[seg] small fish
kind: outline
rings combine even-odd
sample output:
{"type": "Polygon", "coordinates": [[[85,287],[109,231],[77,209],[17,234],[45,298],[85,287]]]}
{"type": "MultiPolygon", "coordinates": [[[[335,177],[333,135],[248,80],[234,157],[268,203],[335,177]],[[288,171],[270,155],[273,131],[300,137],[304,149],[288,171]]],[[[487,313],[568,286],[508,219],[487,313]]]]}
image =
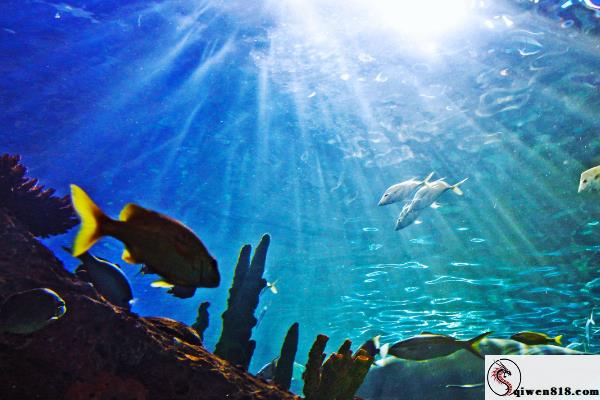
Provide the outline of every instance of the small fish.
{"type": "Polygon", "coordinates": [[[385,191],[378,204],[380,206],[386,205],[405,200],[417,189],[422,186],[429,183],[429,181],[435,172],[431,172],[423,181],[420,181],[415,178],[412,178],[406,181],[392,185],[385,191]]]}
{"type": "Polygon", "coordinates": [[[584,344],[577,342],[573,342],[566,346],[566,348],[570,349],[574,349],[574,350],[582,346],[586,347],[584,345],[584,344]]]}
{"type": "Polygon", "coordinates": [[[65,302],[57,293],[50,289],[46,288],[37,288],[16,293],[10,296],[4,301],[0,307],[0,332],[5,332],[19,334],[27,334],[35,332],[63,316],[66,312],[66,307],[65,302]]]}
{"type": "Polygon", "coordinates": [[[411,203],[413,210],[422,210],[434,204],[439,197],[448,190],[450,190],[459,195],[464,195],[460,188],[458,187],[468,180],[466,177],[465,179],[453,185],[450,185],[441,179],[425,185],[416,192],[411,203]]]}
{"type": "Polygon", "coordinates": [[[397,231],[403,229],[412,224],[415,223],[420,214],[422,210],[416,210],[412,207],[412,202],[404,205],[404,206],[396,222],[395,229],[397,231]]]}
{"type": "Polygon", "coordinates": [[[589,318],[587,319],[585,327],[585,334],[586,340],[585,347],[584,347],[586,352],[588,352],[590,348],[591,338],[592,335],[591,330],[591,325],[595,325],[595,323],[593,319],[593,314],[594,310],[592,310],[589,318]]]}
{"type": "MultiPolygon", "coordinates": [[[[277,366],[277,362],[279,361],[279,356],[267,364],[262,367],[257,373],[256,376],[265,380],[270,381],[274,379],[275,374],[277,366]]],[[[297,380],[302,379],[302,375],[305,369],[304,366],[296,362],[293,363],[292,379],[297,380]]]]}
{"type": "Polygon", "coordinates": [[[543,333],[540,333],[528,331],[524,331],[515,334],[511,336],[511,339],[529,345],[543,345],[547,344],[554,345],[562,345],[561,340],[563,336],[561,335],[552,338],[547,335],[543,333]]]}
{"type": "Polygon", "coordinates": [[[480,358],[484,358],[477,347],[480,341],[493,332],[487,332],[469,340],[458,340],[452,337],[443,335],[424,332],[419,335],[413,337],[399,342],[393,345],[389,349],[389,354],[399,358],[419,361],[442,357],[452,354],[460,350],[466,350],[480,358]]]}
{"type": "Polygon", "coordinates": [[[81,225],[72,249],[73,256],[78,257],[95,244],[102,236],[111,236],[126,244],[122,259],[128,263],[135,264],[145,264],[146,268],[164,278],[155,284],[169,286],[170,293],[177,297],[186,298],[193,296],[197,287],[218,287],[220,279],[217,262],[210,254],[202,242],[188,227],[169,217],[133,204],[127,204],[121,212],[119,220],[114,220],[105,215],[81,188],[71,184],[71,194],[73,205],[81,220],[81,225]]]}
{"type": "Polygon", "coordinates": [[[272,282],[267,282],[266,287],[262,289],[260,294],[261,294],[268,289],[269,290],[274,294],[278,294],[279,292],[278,288],[277,288],[276,284],[278,281],[278,279],[277,279],[272,282]]]}
{"type": "Polygon", "coordinates": [[[596,166],[583,172],[581,175],[579,184],[578,193],[586,192],[590,192],[594,191],[595,192],[600,191],[600,166],[596,166]]]}
{"type": "Polygon", "coordinates": [[[448,384],[444,387],[449,388],[476,388],[483,387],[484,384],[482,383],[476,383],[472,384],[448,384]]]}
{"type": "MultiPolygon", "coordinates": [[[[133,296],[130,282],[119,266],[101,258],[95,256],[87,252],[77,256],[83,263],[75,269],[75,274],[81,279],[92,284],[96,290],[110,302],[117,306],[130,309],[133,296]]],[[[63,247],[64,250],[71,253],[71,248],[63,247]]]]}

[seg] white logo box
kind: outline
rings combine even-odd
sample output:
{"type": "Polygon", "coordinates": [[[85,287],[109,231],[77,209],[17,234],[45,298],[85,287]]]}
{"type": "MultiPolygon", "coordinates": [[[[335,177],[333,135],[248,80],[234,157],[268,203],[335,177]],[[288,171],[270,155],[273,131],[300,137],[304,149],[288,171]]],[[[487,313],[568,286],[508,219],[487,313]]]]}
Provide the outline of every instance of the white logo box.
{"type": "Polygon", "coordinates": [[[485,355],[485,379],[484,383],[486,400],[507,399],[574,399],[593,399],[600,400],[600,355],[501,355],[493,356],[485,355]]]}

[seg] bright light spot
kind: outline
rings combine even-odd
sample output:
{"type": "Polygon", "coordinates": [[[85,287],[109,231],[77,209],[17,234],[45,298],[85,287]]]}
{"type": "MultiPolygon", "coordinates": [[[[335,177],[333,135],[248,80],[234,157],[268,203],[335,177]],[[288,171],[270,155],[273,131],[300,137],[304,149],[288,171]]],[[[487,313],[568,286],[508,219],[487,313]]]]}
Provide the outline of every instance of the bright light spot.
{"type": "Polygon", "coordinates": [[[465,0],[369,0],[368,4],[372,12],[385,24],[407,34],[419,36],[435,36],[453,29],[457,29],[462,25],[468,14],[470,8],[471,1],[465,0]]]}
{"type": "Polygon", "coordinates": [[[505,15],[504,16],[503,14],[502,19],[506,26],[510,28],[511,27],[514,25],[514,22],[505,15]]]}

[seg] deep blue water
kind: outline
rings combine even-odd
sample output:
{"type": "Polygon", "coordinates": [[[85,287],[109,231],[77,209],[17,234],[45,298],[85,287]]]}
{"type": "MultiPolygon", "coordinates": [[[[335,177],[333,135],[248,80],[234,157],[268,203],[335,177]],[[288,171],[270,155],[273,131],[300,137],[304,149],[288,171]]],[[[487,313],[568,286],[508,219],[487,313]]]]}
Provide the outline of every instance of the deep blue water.
{"type": "MultiPolygon", "coordinates": [[[[212,348],[218,337],[229,284],[240,247],[247,242],[255,245],[265,231],[272,235],[266,276],[277,281],[280,294],[264,293],[257,314],[267,309],[253,336],[259,343],[250,369],[254,371],[277,354],[286,330],[295,321],[301,324],[300,363],[318,332],[331,336],[331,350],[348,337],[358,343],[380,333],[389,342],[427,330],[467,337],[492,329],[500,338],[525,329],[565,335],[566,342],[583,342],[583,325],[599,298],[585,289],[585,284],[600,276],[600,198],[576,193],[581,171],[600,164],[600,18],[580,4],[562,9],[557,1],[479,1],[457,12],[434,2],[424,11],[409,0],[394,8],[391,1],[258,1],[184,1],[126,2],[74,1],[55,3],[40,1],[3,1],[0,14],[0,152],[20,153],[31,174],[66,195],[69,182],[80,185],[113,217],[127,202],[135,202],[180,219],[195,230],[219,262],[223,284],[217,289],[200,289],[193,299],[180,300],[148,285],[154,278],[137,276],[138,267],[124,267],[134,286],[135,313],[166,316],[192,324],[200,301],[211,301],[207,348],[212,348]],[[433,171],[453,183],[467,177],[462,198],[446,192],[439,209],[424,211],[420,223],[395,233],[393,225],[402,206],[376,207],[381,194],[391,184],[433,171]]],[[[93,248],[93,253],[118,262],[123,245],[106,238],[93,248]]],[[[73,269],[77,263],[59,249],[72,241],[75,232],[44,241],[73,269]]]]}

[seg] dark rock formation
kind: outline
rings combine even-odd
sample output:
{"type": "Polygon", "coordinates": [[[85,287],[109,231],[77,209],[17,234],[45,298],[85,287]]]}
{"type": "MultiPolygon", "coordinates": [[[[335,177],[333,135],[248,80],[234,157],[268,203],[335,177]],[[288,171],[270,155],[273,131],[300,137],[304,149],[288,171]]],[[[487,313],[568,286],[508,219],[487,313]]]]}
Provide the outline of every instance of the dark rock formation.
{"type": "Polygon", "coordinates": [[[39,287],[48,287],[60,294],[67,304],[67,313],[60,319],[37,332],[27,335],[0,334],[0,391],[2,399],[133,399],[137,400],[156,399],[212,399],[216,400],[229,399],[297,399],[293,395],[254,377],[211,354],[201,346],[198,337],[191,328],[175,321],[163,318],[144,318],[106,302],[92,287],[66,271],[59,260],[29,233],[29,225],[0,209],[0,302],[13,292],[39,287]]]}
{"type": "Polygon", "coordinates": [[[351,349],[351,341],[347,339],[336,353],[332,353],[326,362],[322,364],[325,357],[324,350],[329,337],[322,335],[318,335],[309,353],[309,359],[303,377],[305,382],[304,391],[307,400],[352,400],[356,391],[358,390],[367,374],[374,360],[365,350],[361,349],[353,355],[351,349]]]}
{"type": "Polygon", "coordinates": [[[299,335],[299,323],[294,323],[289,329],[286,335],[276,367],[274,378],[274,383],[284,389],[289,390],[291,385],[294,363],[298,345],[299,335]]]}
{"type": "Polygon", "coordinates": [[[0,156],[0,207],[18,219],[34,236],[45,237],[60,234],[65,232],[78,223],[68,195],[61,198],[53,196],[55,189],[46,189],[38,184],[38,180],[25,177],[27,170],[20,162],[20,156],[4,155],[0,156]]]}
{"type": "Polygon", "coordinates": [[[208,302],[204,302],[199,305],[198,314],[196,320],[192,326],[198,334],[201,340],[204,341],[204,331],[208,328],[209,324],[209,317],[208,308],[211,304],[208,302]]]}
{"type": "Polygon", "coordinates": [[[222,313],[223,325],[222,333],[215,349],[215,354],[247,370],[251,360],[256,344],[251,338],[252,330],[257,322],[254,314],[259,301],[260,294],[265,287],[267,283],[263,276],[268,248],[270,241],[270,235],[264,234],[250,262],[251,245],[246,245],[242,247],[235,270],[233,283],[230,289],[226,312],[222,313]]]}

